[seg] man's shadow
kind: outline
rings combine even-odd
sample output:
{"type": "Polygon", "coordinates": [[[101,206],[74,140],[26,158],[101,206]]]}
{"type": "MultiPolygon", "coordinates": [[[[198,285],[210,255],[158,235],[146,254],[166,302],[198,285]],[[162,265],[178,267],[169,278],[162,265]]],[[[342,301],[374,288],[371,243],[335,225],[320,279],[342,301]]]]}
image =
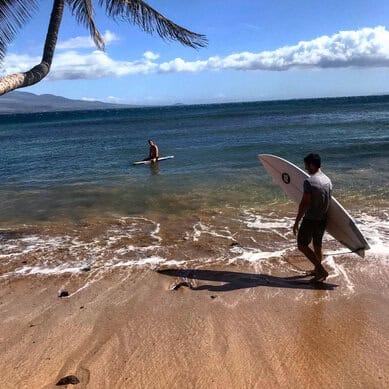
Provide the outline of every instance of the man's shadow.
{"type": "Polygon", "coordinates": [[[258,286],[269,287],[293,289],[322,290],[333,290],[339,285],[322,282],[313,282],[308,279],[304,279],[306,275],[301,275],[285,277],[278,277],[265,274],[254,274],[226,271],[186,269],[166,269],[156,271],[163,275],[174,277],[180,277],[185,279],[185,281],[177,283],[173,289],[177,289],[181,286],[186,286],[193,290],[206,290],[216,292],[225,292],[240,289],[258,287],[258,286]],[[194,286],[188,279],[209,281],[223,283],[220,285],[206,284],[198,286],[194,286]]]}

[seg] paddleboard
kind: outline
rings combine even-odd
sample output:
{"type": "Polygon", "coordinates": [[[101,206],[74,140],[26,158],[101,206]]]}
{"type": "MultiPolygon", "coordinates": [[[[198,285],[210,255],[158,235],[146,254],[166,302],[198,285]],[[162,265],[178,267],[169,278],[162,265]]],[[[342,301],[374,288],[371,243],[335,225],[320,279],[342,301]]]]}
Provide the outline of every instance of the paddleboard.
{"type": "MultiPolygon", "coordinates": [[[[345,246],[363,258],[366,250],[370,247],[351,216],[333,196],[332,198],[328,213],[327,225],[326,229],[328,233],[345,246]]],[[[304,181],[309,175],[297,166],[286,160],[276,156],[267,154],[261,154],[257,156],[273,180],[287,195],[290,199],[299,204],[303,195],[303,185],[304,181]]]]}
{"type": "MultiPolygon", "coordinates": [[[[133,162],[133,165],[145,165],[150,164],[153,162],[150,160],[147,160],[143,161],[139,161],[133,162]]],[[[163,161],[165,160],[172,159],[175,157],[173,156],[165,156],[167,157],[162,157],[158,158],[157,162],[163,161]]]]}

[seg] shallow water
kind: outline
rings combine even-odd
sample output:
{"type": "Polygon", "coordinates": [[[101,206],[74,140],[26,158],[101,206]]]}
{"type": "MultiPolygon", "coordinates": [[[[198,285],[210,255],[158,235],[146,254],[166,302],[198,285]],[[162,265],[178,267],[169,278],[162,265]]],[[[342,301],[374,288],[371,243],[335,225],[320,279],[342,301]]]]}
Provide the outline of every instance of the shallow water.
{"type": "MultiPolygon", "coordinates": [[[[306,100],[275,102],[150,108],[85,112],[51,113],[2,116],[0,126],[0,176],[2,184],[0,190],[0,264],[2,277],[41,274],[78,273],[86,266],[96,272],[113,268],[150,267],[169,265],[186,266],[220,263],[249,263],[269,266],[269,259],[276,258],[277,265],[288,266],[283,259],[298,256],[290,229],[296,208],[271,181],[257,159],[259,153],[276,154],[302,166],[302,158],[309,152],[319,152],[323,159],[323,170],[333,179],[335,195],[352,214],[372,247],[367,258],[385,264],[385,258],[389,252],[389,227],[388,223],[389,97],[306,100]],[[147,140],[151,136],[159,146],[162,155],[175,155],[175,159],[162,162],[154,166],[132,166],[132,161],[142,159],[147,153],[147,140]]],[[[329,237],[325,246],[328,253],[347,251],[329,237]]],[[[340,263],[349,261],[348,257],[328,255],[328,263],[340,263]]]]}

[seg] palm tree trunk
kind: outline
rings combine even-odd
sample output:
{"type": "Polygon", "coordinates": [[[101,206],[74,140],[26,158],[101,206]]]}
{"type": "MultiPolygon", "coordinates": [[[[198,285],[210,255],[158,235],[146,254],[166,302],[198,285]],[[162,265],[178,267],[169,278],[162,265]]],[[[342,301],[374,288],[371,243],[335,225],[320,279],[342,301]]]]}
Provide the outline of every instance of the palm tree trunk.
{"type": "Polygon", "coordinates": [[[51,15],[47,34],[41,63],[26,72],[16,73],[0,78],[0,96],[16,89],[26,87],[34,84],[40,81],[49,73],[55,49],[64,8],[64,0],[54,0],[53,8],[51,15]]]}

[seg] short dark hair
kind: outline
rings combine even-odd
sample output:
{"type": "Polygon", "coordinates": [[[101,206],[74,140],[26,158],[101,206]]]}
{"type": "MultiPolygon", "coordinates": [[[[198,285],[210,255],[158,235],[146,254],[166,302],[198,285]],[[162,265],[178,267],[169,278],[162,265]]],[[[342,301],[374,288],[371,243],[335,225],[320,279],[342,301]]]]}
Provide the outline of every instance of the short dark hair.
{"type": "Polygon", "coordinates": [[[321,157],[318,155],[320,154],[310,153],[304,158],[304,162],[308,164],[311,164],[318,168],[322,167],[321,166],[321,157]]]}

